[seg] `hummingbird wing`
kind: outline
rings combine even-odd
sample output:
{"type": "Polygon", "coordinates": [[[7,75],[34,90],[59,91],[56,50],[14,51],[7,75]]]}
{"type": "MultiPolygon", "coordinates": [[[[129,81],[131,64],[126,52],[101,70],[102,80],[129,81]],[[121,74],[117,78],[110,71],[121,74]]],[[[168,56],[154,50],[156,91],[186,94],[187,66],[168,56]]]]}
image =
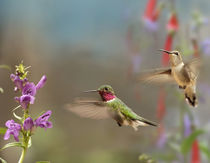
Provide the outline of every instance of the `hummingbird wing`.
{"type": "Polygon", "coordinates": [[[171,69],[169,68],[165,68],[161,69],[156,69],[150,72],[148,72],[144,74],[140,77],[140,81],[141,80],[147,83],[154,83],[158,84],[165,83],[171,83],[175,82],[175,81],[171,74],[171,69]]]}
{"type": "Polygon", "coordinates": [[[200,68],[202,64],[202,62],[200,58],[195,58],[193,59],[189,62],[184,65],[184,67],[188,73],[189,77],[193,79],[198,77],[200,68]]]}
{"type": "Polygon", "coordinates": [[[105,105],[103,101],[96,100],[92,99],[84,99],[78,98],[76,99],[75,99],[74,103],[70,104],[67,104],[65,108],[70,111],[80,116],[85,118],[98,119],[103,119],[110,118],[109,112],[109,108],[105,105]]]}

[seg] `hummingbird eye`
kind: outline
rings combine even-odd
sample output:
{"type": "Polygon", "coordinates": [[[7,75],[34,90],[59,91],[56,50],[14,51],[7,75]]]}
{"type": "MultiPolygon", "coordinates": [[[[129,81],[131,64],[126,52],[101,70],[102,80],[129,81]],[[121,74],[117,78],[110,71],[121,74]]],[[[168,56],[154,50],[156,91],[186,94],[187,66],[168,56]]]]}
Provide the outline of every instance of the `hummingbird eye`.
{"type": "Polygon", "coordinates": [[[108,88],[106,87],[105,86],[104,90],[108,91],[108,88]]]}
{"type": "Polygon", "coordinates": [[[178,56],[178,52],[173,53],[178,56]]]}

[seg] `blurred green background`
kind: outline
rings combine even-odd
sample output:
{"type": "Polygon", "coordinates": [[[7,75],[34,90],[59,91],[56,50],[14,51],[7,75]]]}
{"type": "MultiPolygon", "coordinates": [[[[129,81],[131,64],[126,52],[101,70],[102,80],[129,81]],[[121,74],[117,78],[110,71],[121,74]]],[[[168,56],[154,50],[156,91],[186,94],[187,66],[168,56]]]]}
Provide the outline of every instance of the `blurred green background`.
{"type": "MultiPolygon", "coordinates": [[[[141,62],[138,66],[138,71],[161,66],[161,56],[157,50],[163,47],[166,34],[165,24],[169,15],[167,9],[162,12],[159,22],[159,30],[157,34],[158,41],[154,40],[151,33],[146,33],[141,20],[147,0],[64,0],[60,1],[48,0],[24,1],[13,1],[1,0],[0,5],[0,64],[7,64],[13,68],[23,60],[25,65],[31,65],[30,72],[30,81],[38,82],[42,75],[46,74],[48,79],[45,87],[38,92],[35,103],[31,108],[33,115],[37,115],[43,110],[51,109],[53,113],[51,119],[53,123],[53,128],[46,131],[39,129],[33,137],[33,143],[27,154],[26,162],[30,163],[41,160],[48,160],[54,163],[118,163],[139,162],[138,158],[141,153],[151,154],[159,150],[156,146],[157,136],[157,129],[152,127],[140,127],[137,133],[130,127],[120,127],[112,120],[104,120],[98,121],[81,118],[65,110],[64,105],[71,102],[75,97],[84,96],[83,91],[97,88],[103,84],[111,84],[117,95],[137,113],[153,121],[157,121],[156,111],[157,105],[158,87],[135,83],[131,78],[132,70],[130,70],[132,60],[126,42],[126,34],[130,26],[135,28],[135,38],[138,45],[138,52],[141,57],[141,62]]],[[[174,0],[181,29],[177,35],[173,47],[175,48],[187,37],[186,30],[189,25],[194,10],[198,10],[208,18],[210,13],[208,0],[174,0]]],[[[13,84],[10,80],[8,71],[0,68],[0,86],[4,88],[4,93],[0,95],[0,126],[4,126],[5,121],[13,118],[11,112],[17,105],[13,99],[16,95],[13,91],[13,84]]],[[[167,114],[164,123],[168,131],[173,131],[179,122],[179,100],[173,92],[178,86],[167,86],[167,114]]],[[[193,113],[201,127],[208,124],[210,111],[209,106],[210,93],[204,95],[205,102],[200,102],[198,109],[194,109],[193,113]]],[[[0,153],[9,163],[17,162],[20,153],[19,149],[11,148],[0,153]]],[[[209,83],[208,64],[204,66],[204,70],[198,83],[209,83]]],[[[210,36],[209,24],[202,28],[200,36],[204,39],[210,36]]],[[[0,146],[6,144],[1,134],[0,141],[0,146]]],[[[209,60],[209,56],[204,56],[206,64],[209,60]]],[[[209,141],[208,135],[204,138],[209,141]]],[[[204,93],[200,90],[199,94],[204,93]]],[[[163,2],[171,2],[166,0],[163,2]]]]}

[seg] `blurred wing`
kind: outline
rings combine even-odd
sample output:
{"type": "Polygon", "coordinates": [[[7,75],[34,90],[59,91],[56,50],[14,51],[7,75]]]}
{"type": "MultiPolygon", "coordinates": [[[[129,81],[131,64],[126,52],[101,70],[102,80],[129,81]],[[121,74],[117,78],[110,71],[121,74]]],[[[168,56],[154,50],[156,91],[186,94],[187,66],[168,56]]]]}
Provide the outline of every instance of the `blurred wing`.
{"type": "Polygon", "coordinates": [[[189,62],[185,64],[185,67],[187,71],[190,76],[190,77],[194,78],[195,77],[196,79],[199,74],[200,67],[202,66],[202,62],[200,58],[195,58],[193,59],[189,62]]]}
{"type": "Polygon", "coordinates": [[[80,116],[85,118],[98,119],[105,119],[110,117],[108,110],[109,108],[101,101],[86,99],[76,99],[74,103],[72,104],[68,104],[66,105],[66,109],[80,116]]]}
{"type": "Polygon", "coordinates": [[[169,68],[165,69],[157,69],[152,72],[149,72],[144,74],[140,77],[140,81],[141,80],[147,83],[155,83],[159,84],[164,83],[171,83],[175,82],[175,81],[171,75],[171,69],[169,68]]]}

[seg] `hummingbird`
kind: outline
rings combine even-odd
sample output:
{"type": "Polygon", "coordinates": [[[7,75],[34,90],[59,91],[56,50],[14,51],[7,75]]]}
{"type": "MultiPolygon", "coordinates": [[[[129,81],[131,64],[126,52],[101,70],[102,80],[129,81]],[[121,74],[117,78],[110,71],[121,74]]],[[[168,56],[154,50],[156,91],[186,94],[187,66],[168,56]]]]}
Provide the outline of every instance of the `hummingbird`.
{"type": "Polygon", "coordinates": [[[82,117],[94,119],[102,119],[111,118],[115,120],[119,126],[129,126],[133,127],[136,132],[138,130],[138,126],[149,126],[149,125],[153,126],[157,126],[157,124],[142,117],[133,112],[131,108],[130,108],[117,97],[113,89],[110,85],[101,85],[97,90],[93,90],[85,91],[86,92],[98,92],[101,98],[100,100],[80,99],[76,99],[74,104],[68,104],[66,108],[69,110],[82,117]]]}
{"type": "Polygon", "coordinates": [[[176,51],[169,51],[161,49],[159,50],[162,51],[168,54],[169,56],[170,67],[168,68],[157,69],[152,71],[152,72],[146,74],[141,77],[142,80],[147,82],[166,83],[174,83],[178,84],[179,88],[184,90],[185,99],[191,106],[196,107],[198,103],[198,101],[196,95],[196,83],[198,76],[199,72],[199,68],[201,65],[201,61],[199,58],[195,58],[190,61],[191,62],[184,63],[181,56],[180,52],[176,51]]]}

